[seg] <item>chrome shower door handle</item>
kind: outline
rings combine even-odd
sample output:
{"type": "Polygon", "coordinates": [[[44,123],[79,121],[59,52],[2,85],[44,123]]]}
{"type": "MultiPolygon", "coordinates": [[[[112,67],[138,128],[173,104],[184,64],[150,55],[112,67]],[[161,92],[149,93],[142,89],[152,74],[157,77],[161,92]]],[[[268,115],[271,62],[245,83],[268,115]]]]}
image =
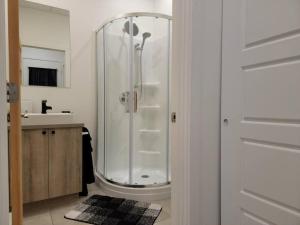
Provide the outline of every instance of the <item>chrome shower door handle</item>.
{"type": "MultiPolygon", "coordinates": [[[[129,107],[130,109],[129,104],[129,102],[130,92],[126,91],[128,92],[124,92],[120,94],[119,99],[120,103],[124,106],[125,106],[126,113],[129,113],[130,112],[129,107]]],[[[138,95],[137,91],[134,91],[133,94],[133,110],[136,114],[137,111],[138,105],[138,95]]]]}

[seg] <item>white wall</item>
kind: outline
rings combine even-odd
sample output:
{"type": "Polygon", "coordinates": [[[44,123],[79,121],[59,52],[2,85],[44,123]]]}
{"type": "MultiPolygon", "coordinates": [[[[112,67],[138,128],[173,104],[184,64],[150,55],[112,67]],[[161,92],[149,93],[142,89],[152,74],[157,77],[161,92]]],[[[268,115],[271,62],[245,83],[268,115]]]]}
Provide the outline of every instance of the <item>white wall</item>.
{"type": "MultiPolygon", "coordinates": [[[[77,0],[31,0],[34,2],[68,10],[70,11],[71,48],[71,88],[67,89],[39,88],[26,88],[27,97],[34,96],[34,103],[33,110],[39,112],[41,99],[47,99],[49,105],[53,106],[53,111],[70,110],[75,113],[75,119],[80,122],[84,122],[86,126],[90,129],[94,140],[96,136],[96,76],[95,72],[96,68],[95,61],[95,37],[94,33],[95,29],[108,19],[117,15],[128,12],[139,11],[153,11],[154,5],[152,0],[91,0],[87,1],[77,0]]],[[[24,93],[25,88],[22,89],[24,93]]]]}
{"type": "Polygon", "coordinates": [[[161,13],[169,15],[172,15],[172,0],[154,0],[154,5],[155,11],[161,13]]]}
{"type": "MultiPolygon", "coordinates": [[[[69,16],[39,9],[35,9],[26,7],[20,7],[20,37],[21,45],[60,50],[64,51],[66,56],[65,61],[65,83],[68,88],[70,85],[70,25],[69,16]]],[[[22,98],[27,98],[31,97],[26,88],[22,91],[22,98]]]]}

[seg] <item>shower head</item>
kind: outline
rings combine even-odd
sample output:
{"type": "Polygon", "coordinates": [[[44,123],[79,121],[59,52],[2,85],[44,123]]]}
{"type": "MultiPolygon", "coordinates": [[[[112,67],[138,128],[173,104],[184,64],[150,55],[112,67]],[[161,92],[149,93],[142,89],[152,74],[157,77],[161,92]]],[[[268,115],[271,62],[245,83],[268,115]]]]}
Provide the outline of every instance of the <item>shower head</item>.
{"type": "MultiPolygon", "coordinates": [[[[130,22],[128,21],[126,22],[125,23],[123,29],[124,34],[125,32],[130,35],[130,22]]],[[[133,36],[137,36],[139,32],[139,30],[138,26],[134,23],[133,24],[133,36]]]]}
{"type": "Polygon", "coordinates": [[[143,41],[141,47],[142,50],[144,47],[144,46],[146,39],[151,37],[151,33],[147,32],[143,33],[143,41]]]}
{"type": "Polygon", "coordinates": [[[144,33],[143,34],[143,39],[145,39],[151,37],[151,33],[147,32],[146,32],[144,33]]]}

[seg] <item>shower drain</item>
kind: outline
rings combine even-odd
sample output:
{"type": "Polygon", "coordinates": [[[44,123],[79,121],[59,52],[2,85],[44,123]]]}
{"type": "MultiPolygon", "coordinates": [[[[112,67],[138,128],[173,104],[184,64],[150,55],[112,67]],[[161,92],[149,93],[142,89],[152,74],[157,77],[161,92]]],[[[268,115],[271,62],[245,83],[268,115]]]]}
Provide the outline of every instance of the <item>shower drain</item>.
{"type": "Polygon", "coordinates": [[[147,175],[143,175],[140,177],[145,178],[149,178],[151,176],[147,175]]]}

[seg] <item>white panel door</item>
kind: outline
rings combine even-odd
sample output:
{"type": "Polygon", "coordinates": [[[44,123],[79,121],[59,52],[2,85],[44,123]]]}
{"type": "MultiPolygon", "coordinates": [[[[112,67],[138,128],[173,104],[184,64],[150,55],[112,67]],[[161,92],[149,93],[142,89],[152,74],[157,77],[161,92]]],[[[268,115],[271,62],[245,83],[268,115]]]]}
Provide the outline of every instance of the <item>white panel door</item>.
{"type": "Polygon", "coordinates": [[[221,151],[222,173],[222,225],[300,225],[300,0],[224,0],[223,42],[222,105],[222,147],[221,151]]]}

